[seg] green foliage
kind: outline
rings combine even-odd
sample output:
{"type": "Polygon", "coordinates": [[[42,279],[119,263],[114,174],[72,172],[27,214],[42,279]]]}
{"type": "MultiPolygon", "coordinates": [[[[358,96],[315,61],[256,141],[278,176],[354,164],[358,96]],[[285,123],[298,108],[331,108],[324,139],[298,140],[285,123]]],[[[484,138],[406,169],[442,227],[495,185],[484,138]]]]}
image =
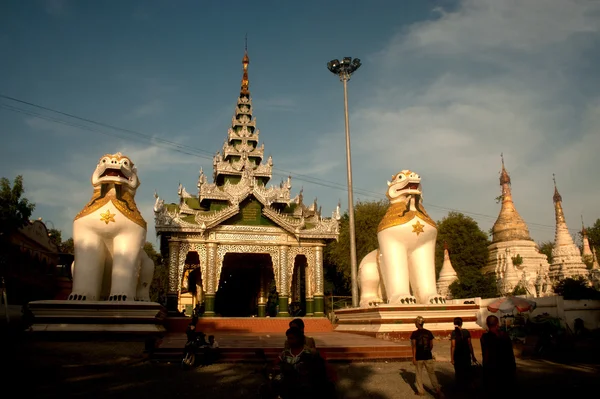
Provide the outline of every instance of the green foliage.
{"type": "Polygon", "coordinates": [[[520,284],[513,289],[512,295],[514,296],[523,295],[527,295],[527,289],[520,284]]]}
{"type": "Polygon", "coordinates": [[[589,286],[588,280],[584,276],[579,276],[575,278],[567,278],[560,281],[554,286],[554,292],[558,295],[562,296],[566,300],[598,299],[600,299],[600,292],[597,290],[589,286]]]}
{"type": "Polygon", "coordinates": [[[503,195],[501,195],[497,197],[496,196],[495,200],[497,204],[501,202],[502,202],[503,198],[503,195]]]}
{"type": "Polygon", "coordinates": [[[494,298],[499,296],[494,275],[492,274],[483,275],[480,271],[473,268],[466,268],[459,275],[459,279],[450,285],[449,288],[453,298],[471,298],[475,297],[488,298],[494,298]]]}
{"type": "Polygon", "coordinates": [[[35,207],[27,198],[22,197],[24,193],[23,178],[20,174],[14,180],[12,187],[10,181],[4,177],[0,179],[0,238],[5,239],[10,235],[27,224],[35,207]]]}
{"type": "MultiPolygon", "coordinates": [[[[338,242],[329,243],[324,250],[324,264],[326,276],[330,281],[331,292],[337,295],[349,295],[351,290],[349,216],[345,212],[340,222],[340,233],[338,242]]],[[[388,201],[369,201],[367,202],[358,202],[355,206],[355,226],[356,240],[357,266],[365,255],[378,248],[377,233],[377,228],[388,207],[388,201]]]]}
{"type": "Polygon", "coordinates": [[[450,290],[454,298],[461,298],[480,297],[485,298],[498,296],[495,277],[482,275],[481,270],[487,262],[489,253],[488,248],[490,242],[486,233],[482,231],[475,220],[458,212],[450,212],[447,216],[437,223],[438,231],[436,246],[436,275],[438,275],[443,263],[444,241],[448,244],[452,264],[458,275],[459,281],[452,284],[450,290]]]}
{"type": "Polygon", "coordinates": [[[168,268],[167,259],[162,257],[160,253],[156,251],[152,243],[146,242],[143,247],[144,250],[149,257],[154,262],[155,268],[150,290],[150,297],[152,302],[160,302],[161,299],[165,298],[168,291],[168,268]]]}
{"type": "Polygon", "coordinates": [[[590,245],[593,249],[595,248],[598,256],[600,256],[600,219],[597,219],[593,226],[589,227],[586,227],[588,238],[590,245]]]}
{"type": "Polygon", "coordinates": [[[55,229],[48,229],[48,232],[50,241],[54,243],[57,247],[60,253],[64,253],[73,254],[74,252],[74,245],[72,237],[66,240],[67,241],[62,241],[62,234],[61,230],[55,229]]]}
{"type": "Polygon", "coordinates": [[[447,216],[437,223],[438,233],[435,256],[436,262],[436,273],[438,275],[443,263],[444,243],[445,241],[448,245],[452,264],[460,278],[462,272],[468,269],[474,269],[478,271],[487,263],[488,257],[488,246],[490,242],[486,233],[481,230],[475,220],[458,212],[450,212],[447,216]]]}
{"type": "Polygon", "coordinates": [[[514,266],[518,266],[522,265],[523,261],[523,258],[519,255],[521,254],[517,254],[517,255],[511,258],[513,262],[514,266]]]}
{"type": "Polygon", "coordinates": [[[550,241],[546,241],[539,244],[538,243],[540,253],[541,253],[547,256],[548,260],[548,261],[551,265],[553,261],[552,251],[554,247],[554,242],[550,241]]]}

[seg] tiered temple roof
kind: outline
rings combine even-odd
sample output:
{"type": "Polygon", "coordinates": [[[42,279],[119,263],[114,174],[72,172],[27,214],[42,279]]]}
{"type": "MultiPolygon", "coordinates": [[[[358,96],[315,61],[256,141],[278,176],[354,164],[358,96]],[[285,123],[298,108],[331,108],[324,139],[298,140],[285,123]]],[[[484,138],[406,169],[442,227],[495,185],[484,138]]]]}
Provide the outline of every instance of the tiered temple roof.
{"type": "Polygon", "coordinates": [[[249,87],[248,69],[250,60],[246,50],[242,61],[243,71],[240,91],[236,104],[233,117],[222,148],[213,158],[213,182],[209,183],[206,175],[201,167],[197,183],[198,195],[191,195],[180,183],[178,191],[179,204],[167,204],[155,194],[155,220],[157,233],[178,231],[183,232],[198,232],[202,234],[208,229],[224,224],[234,224],[279,226],[299,238],[337,239],[340,215],[340,205],[333,213],[331,218],[323,218],[316,199],[312,204],[304,204],[302,190],[295,198],[291,197],[291,175],[279,184],[266,186],[272,177],[273,163],[271,156],[263,164],[264,144],[259,145],[259,130],[256,126],[249,87]]]}

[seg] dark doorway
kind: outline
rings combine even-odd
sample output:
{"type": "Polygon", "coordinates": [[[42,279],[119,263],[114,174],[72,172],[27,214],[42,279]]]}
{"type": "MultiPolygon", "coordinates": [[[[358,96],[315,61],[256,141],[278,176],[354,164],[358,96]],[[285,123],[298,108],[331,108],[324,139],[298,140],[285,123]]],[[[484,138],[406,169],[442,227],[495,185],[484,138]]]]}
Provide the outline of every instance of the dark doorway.
{"type": "Polygon", "coordinates": [[[288,310],[291,316],[296,317],[306,316],[306,276],[307,260],[305,255],[299,255],[295,257],[294,266],[294,270],[292,278],[291,291],[291,295],[292,301],[288,310]]]}
{"type": "Polygon", "coordinates": [[[261,273],[265,273],[267,286],[273,278],[271,257],[267,254],[244,254],[230,253],[225,255],[217,292],[215,300],[215,313],[224,317],[250,317],[258,314],[258,298],[260,287],[261,273]]]}

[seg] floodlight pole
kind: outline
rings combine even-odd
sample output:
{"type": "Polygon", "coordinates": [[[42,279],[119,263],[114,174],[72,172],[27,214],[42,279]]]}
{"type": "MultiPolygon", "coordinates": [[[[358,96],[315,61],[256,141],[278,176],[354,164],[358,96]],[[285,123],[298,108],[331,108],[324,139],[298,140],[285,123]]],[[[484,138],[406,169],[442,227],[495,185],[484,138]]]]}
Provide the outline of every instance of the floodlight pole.
{"type": "Polygon", "coordinates": [[[334,60],[327,64],[331,72],[338,75],[343,84],[344,94],[345,130],[346,144],[347,175],[348,195],[348,206],[349,222],[350,244],[351,289],[352,297],[352,307],[359,307],[359,298],[357,272],[356,237],[355,226],[353,192],[351,153],[349,126],[347,83],[353,72],[360,67],[360,60],[355,58],[353,62],[351,57],[347,57],[341,62],[334,60]]]}

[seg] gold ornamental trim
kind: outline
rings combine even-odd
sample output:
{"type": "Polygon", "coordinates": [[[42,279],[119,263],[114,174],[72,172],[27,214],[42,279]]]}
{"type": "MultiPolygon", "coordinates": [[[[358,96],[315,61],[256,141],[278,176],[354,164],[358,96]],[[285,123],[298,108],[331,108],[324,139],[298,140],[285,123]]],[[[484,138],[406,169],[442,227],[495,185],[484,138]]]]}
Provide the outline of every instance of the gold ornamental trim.
{"type": "Polygon", "coordinates": [[[74,220],[84,217],[94,212],[110,202],[114,205],[117,210],[127,218],[147,230],[147,224],[138,209],[132,194],[125,190],[121,196],[115,195],[113,191],[103,194],[101,189],[95,189],[91,199],[86,205],[76,216],[74,220]]]}
{"type": "Polygon", "coordinates": [[[418,217],[428,224],[435,228],[437,226],[432,218],[428,215],[424,209],[419,209],[416,211],[409,210],[409,202],[400,202],[398,203],[391,204],[379,225],[377,230],[378,232],[396,226],[406,224],[413,220],[416,217],[418,217]]]}

